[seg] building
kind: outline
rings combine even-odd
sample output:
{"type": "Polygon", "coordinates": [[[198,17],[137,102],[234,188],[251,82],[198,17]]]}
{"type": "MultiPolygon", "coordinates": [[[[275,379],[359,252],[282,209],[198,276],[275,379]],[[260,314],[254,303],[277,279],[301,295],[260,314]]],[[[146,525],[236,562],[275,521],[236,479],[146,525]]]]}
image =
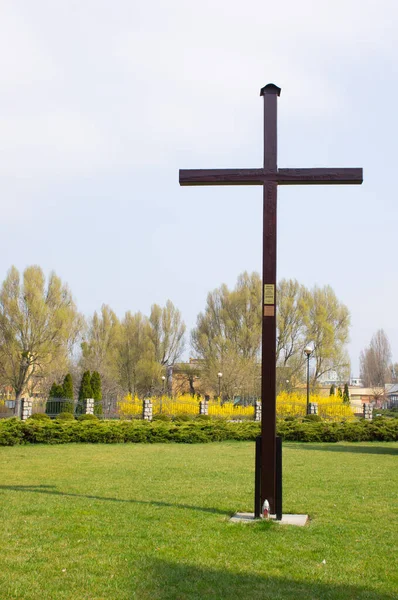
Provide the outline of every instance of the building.
{"type": "Polygon", "coordinates": [[[387,390],[386,391],[386,398],[387,408],[393,408],[397,407],[398,409],[398,384],[394,384],[390,386],[389,385],[387,390]]]}

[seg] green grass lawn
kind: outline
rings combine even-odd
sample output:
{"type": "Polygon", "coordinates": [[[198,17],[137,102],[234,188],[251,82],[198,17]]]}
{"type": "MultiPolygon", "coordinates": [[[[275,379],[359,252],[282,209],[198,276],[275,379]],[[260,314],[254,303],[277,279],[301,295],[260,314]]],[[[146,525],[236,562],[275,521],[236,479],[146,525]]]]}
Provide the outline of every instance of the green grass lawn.
{"type": "Polygon", "coordinates": [[[243,442],[207,444],[109,445],[17,446],[0,448],[0,599],[62,600],[187,599],[390,600],[398,598],[398,443],[322,444],[284,443],[284,512],[309,513],[312,521],[304,529],[272,523],[232,524],[227,520],[236,510],[253,510],[254,444],[243,442]]]}

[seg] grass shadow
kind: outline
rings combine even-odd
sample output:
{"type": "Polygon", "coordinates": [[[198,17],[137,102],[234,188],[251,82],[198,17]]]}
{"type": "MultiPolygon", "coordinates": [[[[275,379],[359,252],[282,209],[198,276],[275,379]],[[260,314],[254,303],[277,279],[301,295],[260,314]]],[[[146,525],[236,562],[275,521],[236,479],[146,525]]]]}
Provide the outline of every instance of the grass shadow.
{"type": "Polygon", "coordinates": [[[107,501],[118,503],[128,503],[184,509],[209,513],[219,514],[227,517],[233,513],[211,507],[203,507],[184,504],[171,503],[160,501],[129,499],[124,499],[91,495],[62,492],[55,489],[55,486],[49,485],[0,485],[0,491],[4,490],[21,492],[36,493],[51,495],[56,496],[61,496],[94,500],[107,501]]]}
{"type": "MultiPolygon", "coordinates": [[[[266,573],[259,575],[240,573],[233,573],[229,571],[212,569],[179,563],[174,563],[150,557],[148,564],[151,573],[139,584],[131,582],[131,592],[141,598],[150,598],[154,600],[228,600],[232,599],[239,600],[346,600],[394,600],[396,596],[360,586],[350,585],[334,584],[329,581],[325,582],[288,579],[283,577],[269,577],[266,573]]],[[[248,565],[251,557],[248,555],[248,565]]]]}
{"type": "Polygon", "coordinates": [[[398,448],[376,445],[368,446],[360,445],[360,442],[352,442],[351,446],[344,445],[340,445],[337,443],[298,443],[284,442],[284,447],[305,450],[314,450],[336,452],[348,452],[362,454],[370,454],[391,455],[398,456],[398,448]]]}

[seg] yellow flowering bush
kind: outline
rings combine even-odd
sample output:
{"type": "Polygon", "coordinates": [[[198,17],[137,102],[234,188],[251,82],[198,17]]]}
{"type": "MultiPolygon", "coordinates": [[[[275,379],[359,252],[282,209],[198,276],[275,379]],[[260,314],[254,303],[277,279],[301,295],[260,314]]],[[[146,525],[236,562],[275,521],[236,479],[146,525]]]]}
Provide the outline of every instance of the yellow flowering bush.
{"type": "Polygon", "coordinates": [[[133,398],[132,394],[127,394],[123,399],[123,400],[117,403],[118,411],[121,417],[136,417],[142,415],[143,405],[142,401],[136,394],[133,398]]]}
{"type": "Polygon", "coordinates": [[[254,419],[254,406],[244,406],[236,405],[232,402],[226,402],[222,404],[218,401],[214,400],[208,402],[208,413],[210,416],[223,417],[229,419],[254,419]]]}
{"type": "MultiPolygon", "coordinates": [[[[326,419],[339,421],[343,419],[348,420],[355,420],[354,411],[349,405],[343,403],[341,396],[323,396],[311,394],[309,400],[312,403],[318,403],[318,415],[326,419]]],[[[282,392],[277,396],[276,407],[277,416],[282,418],[287,416],[302,417],[306,416],[306,395],[295,392],[290,393],[286,392],[282,392]]]]}
{"type": "MultiPolygon", "coordinates": [[[[199,415],[199,399],[188,394],[184,394],[174,398],[164,395],[160,397],[152,397],[153,415],[165,414],[169,416],[187,415],[193,418],[199,415]]],[[[343,404],[341,396],[323,396],[311,394],[310,402],[318,404],[318,414],[323,418],[331,420],[355,420],[354,411],[349,405],[343,404]]],[[[282,392],[277,396],[276,405],[276,413],[279,418],[290,417],[304,417],[306,413],[306,395],[298,392],[282,392]]],[[[223,403],[215,399],[208,402],[208,415],[214,417],[222,417],[228,419],[254,419],[254,406],[243,406],[228,402],[223,403]]],[[[142,415],[142,400],[129,394],[117,403],[120,416],[125,417],[138,417],[142,415]]]]}
{"type": "Polygon", "coordinates": [[[152,398],[153,415],[162,414],[166,414],[170,416],[185,415],[196,417],[199,413],[199,400],[188,394],[184,394],[173,398],[164,395],[160,397],[152,398]]]}

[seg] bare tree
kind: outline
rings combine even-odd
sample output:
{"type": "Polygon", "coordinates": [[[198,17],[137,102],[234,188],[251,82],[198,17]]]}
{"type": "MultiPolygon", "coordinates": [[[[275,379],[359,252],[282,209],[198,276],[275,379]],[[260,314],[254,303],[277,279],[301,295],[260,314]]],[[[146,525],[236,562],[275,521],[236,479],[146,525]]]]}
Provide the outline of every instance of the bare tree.
{"type": "Polygon", "coordinates": [[[391,378],[391,373],[392,363],[391,365],[392,354],[390,344],[387,336],[383,329],[379,329],[372,337],[369,346],[362,351],[360,355],[360,375],[364,382],[364,385],[373,389],[376,401],[384,394],[385,383],[391,378]]]}

